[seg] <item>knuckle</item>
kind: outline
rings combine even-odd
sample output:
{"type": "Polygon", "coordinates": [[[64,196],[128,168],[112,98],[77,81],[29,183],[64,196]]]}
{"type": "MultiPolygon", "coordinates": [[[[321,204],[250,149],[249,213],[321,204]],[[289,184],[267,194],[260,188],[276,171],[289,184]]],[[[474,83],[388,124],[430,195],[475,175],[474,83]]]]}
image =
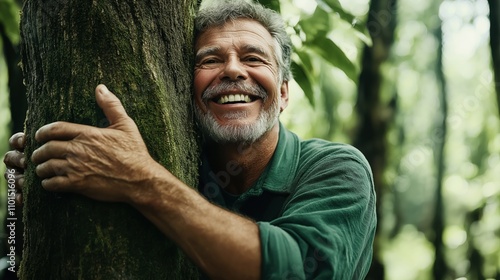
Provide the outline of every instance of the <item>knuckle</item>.
{"type": "Polygon", "coordinates": [[[5,153],[3,160],[4,164],[8,167],[6,168],[14,168],[16,167],[21,168],[25,167],[23,165],[23,161],[24,153],[23,153],[16,151],[9,151],[5,153]]]}
{"type": "Polygon", "coordinates": [[[16,188],[21,189],[22,189],[22,188],[24,185],[24,175],[19,175],[16,181],[17,182],[16,187],[16,188]]]}
{"type": "Polygon", "coordinates": [[[56,177],[57,176],[61,176],[65,174],[65,171],[63,167],[61,166],[56,165],[53,167],[53,171],[56,177]]]}
{"type": "Polygon", "coordinates": [[[20,138],[24,138],[24,134],[23,132],[19,132],[14,134],[9,138],[9,143],[12,148],[14,148],[18,147],[19,139],[20,138]]]}
{"type": "Polygon", "coordinates": [[[11,151],[7,151],[9,152],[6,152],[3,158],[3,161],[5,165],[9,166],[11,159],[11,151]]]}
{"type": "Polygon", "coordinates": [[[95,139],[99,138],[100,134],[101,133],[97,130],[92,128],[90,128],[85,131],[86,136],[91,139],[95,139]]]}

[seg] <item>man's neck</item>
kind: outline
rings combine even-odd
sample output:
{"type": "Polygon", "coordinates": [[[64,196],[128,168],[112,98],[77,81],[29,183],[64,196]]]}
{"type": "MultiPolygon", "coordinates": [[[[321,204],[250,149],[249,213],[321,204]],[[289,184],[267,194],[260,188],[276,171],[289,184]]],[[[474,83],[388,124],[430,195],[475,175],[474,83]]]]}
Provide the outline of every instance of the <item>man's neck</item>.
{"type": "Polygon", "coordinates": [[[210,165],[214,174],[224,174],[227,179],[223,183],[224,190],[232,194],[241,194],[251,188],[261,175],[270,161],[273,155],[277,145],[279,136],[279,124],[276,124],[273,128],[256,141],[252,143],[227,143],[221,144],[212,142],[208,143],[206,151],[210,165]]]}

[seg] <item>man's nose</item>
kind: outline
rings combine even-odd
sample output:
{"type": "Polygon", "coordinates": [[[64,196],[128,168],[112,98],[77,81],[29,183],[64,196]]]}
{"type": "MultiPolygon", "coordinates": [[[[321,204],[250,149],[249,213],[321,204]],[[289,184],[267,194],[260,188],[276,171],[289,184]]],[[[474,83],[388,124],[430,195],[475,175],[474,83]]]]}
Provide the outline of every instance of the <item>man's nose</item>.
{"type": "Polygon", "coordinates": [[[220,78],[223,79],[233,80],[237,80],[241,79],[243,80],[247,79],[248,75],[248,73],[246,72],[244,64],[241,62],[239,58],[234,57],[230,59],[229,59],[225,62],[223,70],[222,70],[220,78]]]}

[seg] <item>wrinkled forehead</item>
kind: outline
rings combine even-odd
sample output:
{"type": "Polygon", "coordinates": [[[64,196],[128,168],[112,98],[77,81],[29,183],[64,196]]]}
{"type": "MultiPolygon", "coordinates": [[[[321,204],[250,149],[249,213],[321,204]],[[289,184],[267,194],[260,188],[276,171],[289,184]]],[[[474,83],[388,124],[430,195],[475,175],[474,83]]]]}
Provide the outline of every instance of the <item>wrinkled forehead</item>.
{"type": "Polygon", "coordinates": [[[244,18],[226,21],[222,24],[211,26],[207,28],[198,34],[195,40],[195,51],[209,44],[215,43],[219,40],[226,38],[237,38],[240,40],[252,40],[259,41],[263,44],[274,46],[274,39],[266,28],[262,24],[255,20],[244,18]]]}

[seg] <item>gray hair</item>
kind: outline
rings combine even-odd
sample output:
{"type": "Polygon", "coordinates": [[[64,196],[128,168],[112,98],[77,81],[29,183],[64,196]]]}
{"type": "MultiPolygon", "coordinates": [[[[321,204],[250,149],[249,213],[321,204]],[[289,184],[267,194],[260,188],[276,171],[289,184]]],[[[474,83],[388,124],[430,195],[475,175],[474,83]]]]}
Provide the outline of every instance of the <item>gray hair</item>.
{"type": "Polygon", "coordinates": [[[196,39],[203,32],[212,27],[223,26],[226,22],[238,19],[251,19],[255,20],[264,26],[268,31],[276,42],[275,47],[275,54],[281,81],[288,81],[292,79],[291,64],[291,60],[292,46],[290,38],[286,32],[284,21],[278,13],[259,4],[252,1],[251,3],[241,0],[226,0],[222,1],[216,0],[210,2],[199,10],[195,19],[195,35],[196,39]]]}

